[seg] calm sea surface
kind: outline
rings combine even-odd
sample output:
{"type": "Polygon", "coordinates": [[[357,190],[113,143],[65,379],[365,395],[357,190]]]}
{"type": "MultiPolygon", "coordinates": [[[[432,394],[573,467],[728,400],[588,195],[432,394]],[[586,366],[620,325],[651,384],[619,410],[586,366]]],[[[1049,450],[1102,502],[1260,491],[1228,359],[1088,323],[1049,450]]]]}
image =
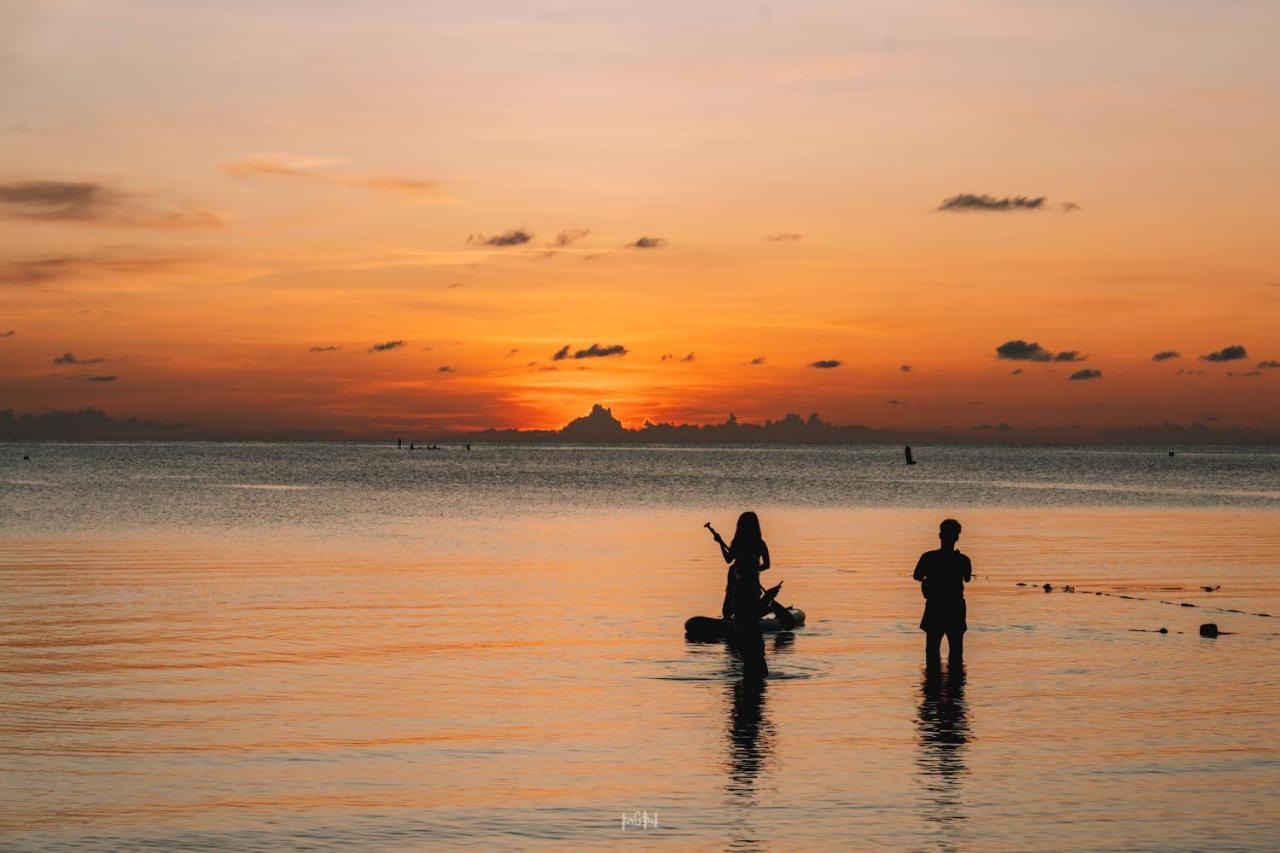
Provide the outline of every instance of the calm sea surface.
{"type": "Polygon", "coordinates": [[[909,469],[895,447],[742,448],[492,447],[411,452],[373,444],[4,444],[0,462],[0,848],[226,848],[399,849],[435,846],[720,849],[1276,849],[1280,816],[1280,449],[1037,448],[919,447],[909,469]],[[808,611],[809,625],[767,643],[772,675],[761,690],[741,683],[739,663],[723,645],[685,642],[683,619],[718,612],[725,570],[703,522],[728,534],[740,510],[759,511],[785,601],[808,611]],[[926,679],[913,566],[947,514],[964,522],[961,546],[974,564],[966,670],[926,679]],[[1201,639],[1204,621],[1231,634],[1201,639]]]}

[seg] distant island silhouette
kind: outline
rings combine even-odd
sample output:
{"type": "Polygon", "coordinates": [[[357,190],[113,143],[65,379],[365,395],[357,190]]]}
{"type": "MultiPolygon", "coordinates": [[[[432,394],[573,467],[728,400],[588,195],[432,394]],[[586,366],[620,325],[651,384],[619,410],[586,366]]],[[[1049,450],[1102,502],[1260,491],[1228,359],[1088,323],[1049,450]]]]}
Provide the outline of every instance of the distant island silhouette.
{"type": "Polygon", "coordinates": [[[459,431],[405,427],[360,434],[322,426],[273,428],[211,429],[191,424],[114,417],[96,408],[16,414],[13,410],[0,410],[0,441],[382,441],[404,437],[404,442],[469,444],[485,443],[754,444],[917,444],[1107,444],[1175,446],[1214,445],[1280,445],[1280,433],[1239,429],[1214,429],[1203,423],[1150,425],[1097,429],[1071,427],[1018,429],[1005,424],[956,425],[954,429],[918,430],[827,423],[816,412],[804,417],[796,413],[758,423],[742,422],[731,412],[722,423],[702,424],[655,423],[647,419],[639,429],[626,428],[607,406],[596,403],[589,412],[558,429],[532,430],[514,428],[459,431]]]}

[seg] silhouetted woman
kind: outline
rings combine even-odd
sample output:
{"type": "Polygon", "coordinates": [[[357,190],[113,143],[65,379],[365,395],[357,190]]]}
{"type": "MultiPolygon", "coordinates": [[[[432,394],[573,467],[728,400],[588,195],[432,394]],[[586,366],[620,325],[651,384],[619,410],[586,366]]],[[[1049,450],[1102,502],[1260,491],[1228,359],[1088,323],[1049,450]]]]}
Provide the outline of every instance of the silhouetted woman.
{"type": "Polygon", "coordinates": [[[734,641],[743,661],[744,675],[763,677],[768,672],[764,657],[764,647],[759,621],[763,614],[761,606],[759,572],[769,569],[770,561],[767,545],[763,539],[757,514],[748,511],[740,515],[732,542],[727,546],[717,533],[716,539],[725,560],[730,566],[724,609],[726,617],[731,612],[734,641]]]}

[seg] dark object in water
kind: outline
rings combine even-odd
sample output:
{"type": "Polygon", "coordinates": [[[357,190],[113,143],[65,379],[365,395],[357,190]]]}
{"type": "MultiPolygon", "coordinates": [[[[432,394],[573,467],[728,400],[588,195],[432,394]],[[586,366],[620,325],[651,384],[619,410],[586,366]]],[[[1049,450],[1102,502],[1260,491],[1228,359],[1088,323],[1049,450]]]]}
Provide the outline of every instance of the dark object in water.
{"type": "Polygon", "coordinates": [[[1163,627],[1159,629],[1159,633],[1163,634],[1167,634],[1169,630],[1165,627],[1163,627]]]}
{"type": "MultiPolygon", "coordinates": [[[[731,631],[731,621],[716,617],[696,616],[687,620],[684,625],[686,638],[701,641],[714,641],[727,638],[731,631]]],[[[794,624],[788,628],[776,614],[771,614],[759,620],[759,626],[762,633],[778,633],[790,630],[790,627],[800,627],[804,625],[806,617],[804,611],[794,607],[786,608],[794,624]]]]}
{"type": "Polygon", "coordinates": [[[1073,593],[1076,591],[1074,586],[1070,585],[1064,585],[1061,589],[1061,591],[1069,593],[1073,593]]]}
{"type": "Polygon", "coordinates": [[[1017,582],[1016,585],[1020,587],[1027,586],[1027,584],[1023,582],[1017,582]]]}
{"type": "Polygon", "coordinates": [[[1053,586],[1049,583],[1045,583],[1042,588],[1043,588],[1044,592],[1049,593],[1053,591],[1053,586]]]}
{"type": "Polygon", "coordinates": [[[30,459],[29,455],[24,455],[23,457],[23,461],[30,461],[30,459]]]}
{"type": "Polygon", "coordinates": [[[1213,638],[1224,632],[1220,632],[1216,623],[1205,623],[1200,625],[1199,630],[1199,636],[1213,638]]]}
{"type": "Polygon", "coordinates": [[[916,464],[913,458],[911,448],[908,444],[905,448],[905,460],[907,465],[912,465],[916,464]]]}
{"type": "Polygon", "coordinates": [[[1169,451],[1168,454],[1169,457],[1173,457],[1175,456],[1175,452],[1173,451],[1169,451]]]}
{"type": "Polygon", "coordinates": [[[1219,585],[1212,586],[1202,586],[1200,587],[1204,592],[1210,593],[1216,591],[1222,587],[1219,585]]]}
{"type": "Polygon", "coordinates": [[[1190,603],[1181,603],[1180,606],[1189,608],[1192,607],[1196,607],[1197,605],[1190,603]]]}

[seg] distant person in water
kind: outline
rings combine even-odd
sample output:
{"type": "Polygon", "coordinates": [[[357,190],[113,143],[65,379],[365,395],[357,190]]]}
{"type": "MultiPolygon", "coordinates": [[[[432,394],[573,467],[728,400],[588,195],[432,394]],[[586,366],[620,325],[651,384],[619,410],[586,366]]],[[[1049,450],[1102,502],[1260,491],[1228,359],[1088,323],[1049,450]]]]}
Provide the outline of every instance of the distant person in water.
{"type": "Polygon", "coordinates": [[[911,447],[908,444],[905,448],[905,460],[906,464],[911,465],[916,464],[913,458],[912,451],[911,447]]]}
{"type": "Polygon", "coordinates": [[[712,530],[725,562],[730,564],[728,581],[722,614],[732,621],[732,636],[743,662],[744,677],[764,677],[769,672],[764,657],[764,644],[759,622],[767,605],[762,599],[759,575],[770,567],[770,558],[757,515],[753,512],[744,512],[739,517],[732,542],[727,545],[719,534],[712,530]]]}
{"type": "Polygon", "coordinates": [[[961,663],[963,658],[963,637],[967,627],[967,607],[964,595],[964,585],[972,580],[971,559],[954,548],[961,532],[961,524],[953,519],[945,519],[939,526],[940,549],[923,553],[918,562],[912,577],[919,582],[926,602],[920,627],[926,634],[926,659],[929,664],[939,664],[942,637],[946,636],[951,664],[961,663]]]}

